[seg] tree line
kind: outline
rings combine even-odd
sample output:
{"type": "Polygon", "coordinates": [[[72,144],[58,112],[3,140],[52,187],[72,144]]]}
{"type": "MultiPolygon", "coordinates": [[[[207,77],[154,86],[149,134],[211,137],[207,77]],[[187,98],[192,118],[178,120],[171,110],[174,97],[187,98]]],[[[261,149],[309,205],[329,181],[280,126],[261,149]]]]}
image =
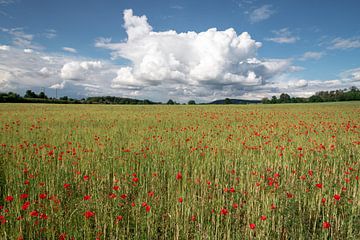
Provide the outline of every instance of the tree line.
{"type": "Polygon", "coordinates": [[[13,92],[4,93],[0,93],[0,102],[23,103],[52,103],[75,104],[146,104],[161,104],[159,103],[150,101],[146,99],[142,100],[127,98],[117,97],[111,96],[89,97],[88,98],[76,99],[65,96],[57,98],[48,97],[43,91],[38,94],[28,89],[23,97],[18,94],[13,92]]]}
{"type": "MultiPolygon", "coordinates": [[[[74,104],[140,104],[144,105],[157,104],[163,104],[162,102],[154,102],[146,99],[144,100],[111,96],[107,96],[89,97],[80,99],[76,99],[65,96],[57,98],[48,97],[43,91],[37,94],[31,90],[27,90],[23,97],[18,94],[13,92],[4,93],[0,93],[0,103],[10,102],[11,103],[51,103],[74,104]]],[[[321,91],[316,93],[308,98],[296,97],[291,97],[289,94],[285,93],[280,94],[279,99],[276,95],[269,98],[263,98],[260,103],[267,104],[292,103],[305,103],[324,102],[347,101],[351,101],[360,100],[360,89],[354,86],[352,88],[346,89],[330,91],[321,91]]],[[[235,99],[229,99],[227,98],[223,100],[218,100],[207,104],[240,104],[245,102],[248,103],[257,103],[261,101],[250,101],[235,99]]],[[[181,104],[170,99],[164,104],[173,105],[181,104]]],[[[193,100],[191,100],[186,104],[190,105],[194,105],[197,103],[193,100]]]]}
{"type": "Polygon", "coordinates": [[[276,97],[278,96],[273,96],[269,99],[270,98],[263,98],[262,101],[263,104],[267,104],[288,103],[307,103],[326,102],[349,101],[353,101],[360,100],[360,89],[354,86],[353,86],[349,89],[343,89],[331,91],[321,91],[317,92],[313,95],[308,98],[295,97],[291,97],[289,94],[285,93],[280,94],[279,98],[276,97]]]}

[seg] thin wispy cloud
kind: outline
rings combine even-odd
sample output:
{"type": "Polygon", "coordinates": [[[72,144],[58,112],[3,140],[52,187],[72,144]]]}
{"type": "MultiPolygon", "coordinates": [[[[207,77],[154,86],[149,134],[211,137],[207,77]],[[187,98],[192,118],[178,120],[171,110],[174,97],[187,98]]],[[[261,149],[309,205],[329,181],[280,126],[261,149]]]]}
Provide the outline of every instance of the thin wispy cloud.
{"type": "Polygon", "coordinates": [[[1,28],[2,31],[10,36],[12,40],[12,44],[15,46],[23,48],[33,49],[37,49],[37,50],[42,49],[44,48],[40,44],[33,42],[34,36],[34,34],[31,34],[24,32],[23,28],[9,28],[11,29],[5,28],[1,28]]]}
{"type": "Polygon", "coordinates": [[[77,50],[75,48],[67,47],[63,47],[62,50],[70,53],[77,53],[77,50]]]}
{"type": "Polygon", "coordinates": [[[298,59],[302,61],[311,60],[318,60],[322,58],[325,54],[325,52],[317,52],[313,51],[310,51],[306,52],[298,59]]]}
{"type": "Polygon", "coordinates": [[[53,38],[57,37],[57,31],[53,29],[49,29],[47,30],[42,34],[45,38],[49,39],[53,39],[53,38]]]}
{"type": "Polygon", "coordinates": [[[299,37],[293,36],[291,32],[288,28],[283,28],[279,30],[275,30],[271,32],[276,36],[273,37],[265,38],[265,40],[274,42],[279,43],[295,43],[298,39],[299,41],[299,37]]]}
{"type": "Polygon", "coordinates": [[[0,5],[6,5],[4,6],[12,4],[16,2],[16,0],[0,0],[0,5]]]}
{"type": "Polygon", "coordinates": [[[183,6],[179,5],[174,5],[170,6],[170,8],[178,10],[182,10],[185,8],[183,6]]]}
{"type": "Polygon", "coordinates": [[[255,9],[251,12],[249,14],[249,19],[251,23],[257,23],[265,20],[271,17],[275,12],[273,9],[272,5],[264,5],[260,7],[255,9]]]}
{"type": "Polygon", "coordinates": [[[233,1],[237,6],[241,8],[251,6],[258,0],[233,0],[233,1]]]}
{"type": "Polygon", "coordinates": [[[329,47],[329,49],[347,49],[360,48],[360,37],[348,38],[344,38],[338,37],[340,38],[334,38],[336,39],[332,40],[331,44],[329,47]]]}

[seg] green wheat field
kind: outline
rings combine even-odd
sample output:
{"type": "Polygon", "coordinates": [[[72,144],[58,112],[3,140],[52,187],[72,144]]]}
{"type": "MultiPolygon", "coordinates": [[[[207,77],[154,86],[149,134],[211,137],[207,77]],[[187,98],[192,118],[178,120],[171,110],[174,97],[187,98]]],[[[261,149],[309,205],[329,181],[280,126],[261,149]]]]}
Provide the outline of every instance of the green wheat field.
{"type": "Polygon", "coordinates": [[[0,239],[360,239],[360,193],[359,186],[360,164],[360,102],[346,103],[262,105],[137,106],[89,105],[0,104],[0,239]]]}

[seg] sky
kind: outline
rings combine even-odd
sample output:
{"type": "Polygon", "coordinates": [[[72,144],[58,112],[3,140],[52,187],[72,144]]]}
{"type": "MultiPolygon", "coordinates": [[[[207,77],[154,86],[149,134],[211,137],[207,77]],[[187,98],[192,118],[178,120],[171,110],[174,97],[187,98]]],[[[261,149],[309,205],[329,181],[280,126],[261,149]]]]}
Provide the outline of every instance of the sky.
{"type": "Polygon", "coordinates": [[[28,88],[38,93],[43,90],[49,96],[67,96],[75,98],[106,95],[163,101],[170,99],[180,102],[190,101],[205,102],[223,98],[256,99],[287,93],[294,97],[308,97],[319,91],[343,89],[353,86],[360,87],[360,0],[334,1],[322,0],[312,1],[284,0],[272,1],[250,0],[159,0],[155,1],[139,0],[0,0],[0,92],[12,91],[23,94],[28,88]]]}

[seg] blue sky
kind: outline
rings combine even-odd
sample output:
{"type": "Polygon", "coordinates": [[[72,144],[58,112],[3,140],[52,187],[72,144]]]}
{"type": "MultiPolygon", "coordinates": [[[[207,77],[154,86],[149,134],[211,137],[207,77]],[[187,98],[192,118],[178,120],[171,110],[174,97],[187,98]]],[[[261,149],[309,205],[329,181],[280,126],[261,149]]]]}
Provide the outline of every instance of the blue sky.
{"type": "Polygon", "coordinates": [[[246,0],[210,1],[157,1],[135,0],[129,1],[111,0],[63,1],[19,0],[0,0],[0,91],[13,91],[22,93],[27,89],[38,91],[44,87],[48,95],[54,96],[56,88],[60,95],[79,97],[98,95],[112,95],[164,101],[170,98],[183,102],[193,99],[200,102],[229,97],[235,98],[258,99],[286,92],[293,96],[309,96],[319,90],[332,90],[354,86],[360,87],[360,18],[358,13],[360,2],[355,0],[343,1],[294,1],[290,0],[274,1],[246,0]]]}

